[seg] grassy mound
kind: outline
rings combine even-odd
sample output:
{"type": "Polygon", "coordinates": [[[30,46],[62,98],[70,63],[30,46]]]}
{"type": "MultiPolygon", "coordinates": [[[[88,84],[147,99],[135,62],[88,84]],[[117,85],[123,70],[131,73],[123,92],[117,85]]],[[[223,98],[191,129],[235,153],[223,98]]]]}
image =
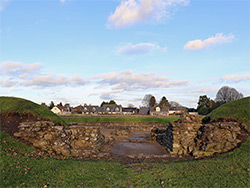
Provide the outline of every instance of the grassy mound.
{"type": "Polygon", "coordinates": [[[33,117],[33,120],[35,118],[43,120],[50,120],[56,123],[60,124],[67,125],[63,120],[52,112],[47,108],[43,106],[37,104],[28,100],[23,99],[19,98],[11,97],[0,97],[0,111],[1,117],[4,121],[4,118],[9,117],[11,118],[12,114],[13,115],[21,117],[29,115],[29,116],[33,117]]]}
{"type": "Polygon", "coordinates": [[[213,111],[209,114],[207,115],[213,118],[224,117],[235,117],[237,118],[248,126],[248,129],[250,129],[250,97],[246,97],[241,99],[227,103],[221,106],[213,111]]]}

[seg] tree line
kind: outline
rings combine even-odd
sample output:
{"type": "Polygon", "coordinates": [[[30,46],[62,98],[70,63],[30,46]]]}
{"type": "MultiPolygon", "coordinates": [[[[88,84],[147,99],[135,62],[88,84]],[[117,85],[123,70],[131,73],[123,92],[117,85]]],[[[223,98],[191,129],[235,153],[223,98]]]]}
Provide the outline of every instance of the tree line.
{"type": "Polygon", "coordinates": [[[161,108],[168,107],[170,106],[170,104],[165,96],[162,97],[159,103],[159,105],[156,101],[156,98],[151,94],[146,94],[143,99],[142,101],[142,105],[146,107],[154,108],[158,105],[161,108]]]}
{"type": "MultiPolygon", "coordinates": [[[[209,113],[223,104],[224,104],[231,101],[237,100],[243,98],[243,94],[239,92],[234,88],[229,87],[227,86],[223,86],[223,87],[219,89],[214,100],[210,98],[206,95],[200,96],[199,99],[198,103],[197,110],[200,115],[205,115],[209,113]]],[[[182,107],[180,104],[174,101],[168,101],[166,97],[164,95],[161,99],[159,103],[158,104],[154,95],[150,94],[146,94],[143,99],[141,104],[145,107],[154,108],[157,106],[161,108],[173,106],[171,107],[182,107]]],[[[113,100],[107,101],[109,102],[103,101],[101,104],[102,107],[105,104],[115,104],[117,103],[113,100]]],[[[52,100],[48,107],[50,109],[52,109],[55,105],[53,101],[52,100]]],[[[134,107],[134,105],[129,103],[128,107],[134,107]]],[[[56,105],[59,106],[63,106],[62,102],[56,105]]],[[[40,104],[46,106],[48,106],[44,103],[40,104]]],[[[70,105],[68,104],[64,104],[68,106],[70,105]]]]}

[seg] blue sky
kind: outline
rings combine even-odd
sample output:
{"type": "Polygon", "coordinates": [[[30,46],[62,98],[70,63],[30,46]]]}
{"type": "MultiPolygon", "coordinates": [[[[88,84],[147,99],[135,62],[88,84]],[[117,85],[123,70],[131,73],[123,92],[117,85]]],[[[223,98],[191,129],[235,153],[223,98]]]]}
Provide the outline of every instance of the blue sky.
{"type": "Polygon", "coordinates": [[[203,0],[101,0],[35,0],[31,1],[13,0],[2,0],[0,6],[0,95],[21,97],[32,100],[38,103],[54,101],[55,103],[68,102],[73,105],[84,104],[97,104],[112,99],[125,106],[131,103],[137,106],[141,105],[141,101],[145,94],[154,94],[159,101],[162,96],[166,96],[168,100],[176,101],[189,107],[196,107],[199,95],[206,95],[214,99],[218,90],[225,85],[235,88],[245,96],[250,96],[250,58],[249,23],[250,2],[246,0],[239,1],[235,0],[230,1],[222,0],[213,1],[203,0]]]}

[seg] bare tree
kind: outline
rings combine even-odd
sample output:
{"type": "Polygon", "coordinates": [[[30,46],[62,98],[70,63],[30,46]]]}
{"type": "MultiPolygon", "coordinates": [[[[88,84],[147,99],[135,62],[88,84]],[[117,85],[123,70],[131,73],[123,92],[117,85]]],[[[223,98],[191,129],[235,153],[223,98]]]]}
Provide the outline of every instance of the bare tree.
{"type": "Polygon", "coordinates": [[[154,108],[156,105],[156,100],[154,96],[153,95],[150,99],[149,103],[149,107],[150,107],[154,108]]]}
{"type": "Polygon", "coordinates": [[[216,95],[216,99],[215,100],[216,102],[225,103],[232,101],[233,101],[243,98],[243,94],[238,92],[235,88],[233,88],[226,86],[222,86],[224,87],[220,88],[216,95]]]}
{"type": "Polygon", "coordinates": [[[170,106],[173,107],[184,107],[178,103],[174,101],[169,101],[170,106]]]}
{"type": "Polygon", "coordinates": [[[128,104],[129,109],[130,108],[134,108],[134,105],[130,103],[131,104],[128,104]]]}
{"type": "Polygon", "coordinates": [[[146,107],[149,107],[150,100],[153,95],[151,94],[146,94],[143,99],[142,101],[142,105],[146,107]]]}
{"type": "Polygon", "coordinates": [[[171,105],[169,103],[165,96],[163,96],[159,104],[159,105],[161,108],[166,107],[171,105]]]}
{"type": "Polygon", "coordinates": [[[52,100],[49,106],[49,109],[51,109],[55,106],[53,101],[52,100]]]}

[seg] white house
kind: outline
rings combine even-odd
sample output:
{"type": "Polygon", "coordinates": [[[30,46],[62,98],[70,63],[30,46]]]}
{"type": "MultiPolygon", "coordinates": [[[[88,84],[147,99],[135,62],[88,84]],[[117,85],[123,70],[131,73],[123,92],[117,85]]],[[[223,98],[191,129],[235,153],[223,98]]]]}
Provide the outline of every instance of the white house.
{"type": "Polygon", "coordinates": [[[63,112],[56,106],[52,108],[51,111],[56,114],[61,114],[63,112]]]}
{"type": "Polygon", "coordinates": [[[56,114],[64,114],[64,115],[72,113],[70,112],[70,110],[71,112],[70,107],[56,106],[52,108],[51,111],[56,114]]]}

